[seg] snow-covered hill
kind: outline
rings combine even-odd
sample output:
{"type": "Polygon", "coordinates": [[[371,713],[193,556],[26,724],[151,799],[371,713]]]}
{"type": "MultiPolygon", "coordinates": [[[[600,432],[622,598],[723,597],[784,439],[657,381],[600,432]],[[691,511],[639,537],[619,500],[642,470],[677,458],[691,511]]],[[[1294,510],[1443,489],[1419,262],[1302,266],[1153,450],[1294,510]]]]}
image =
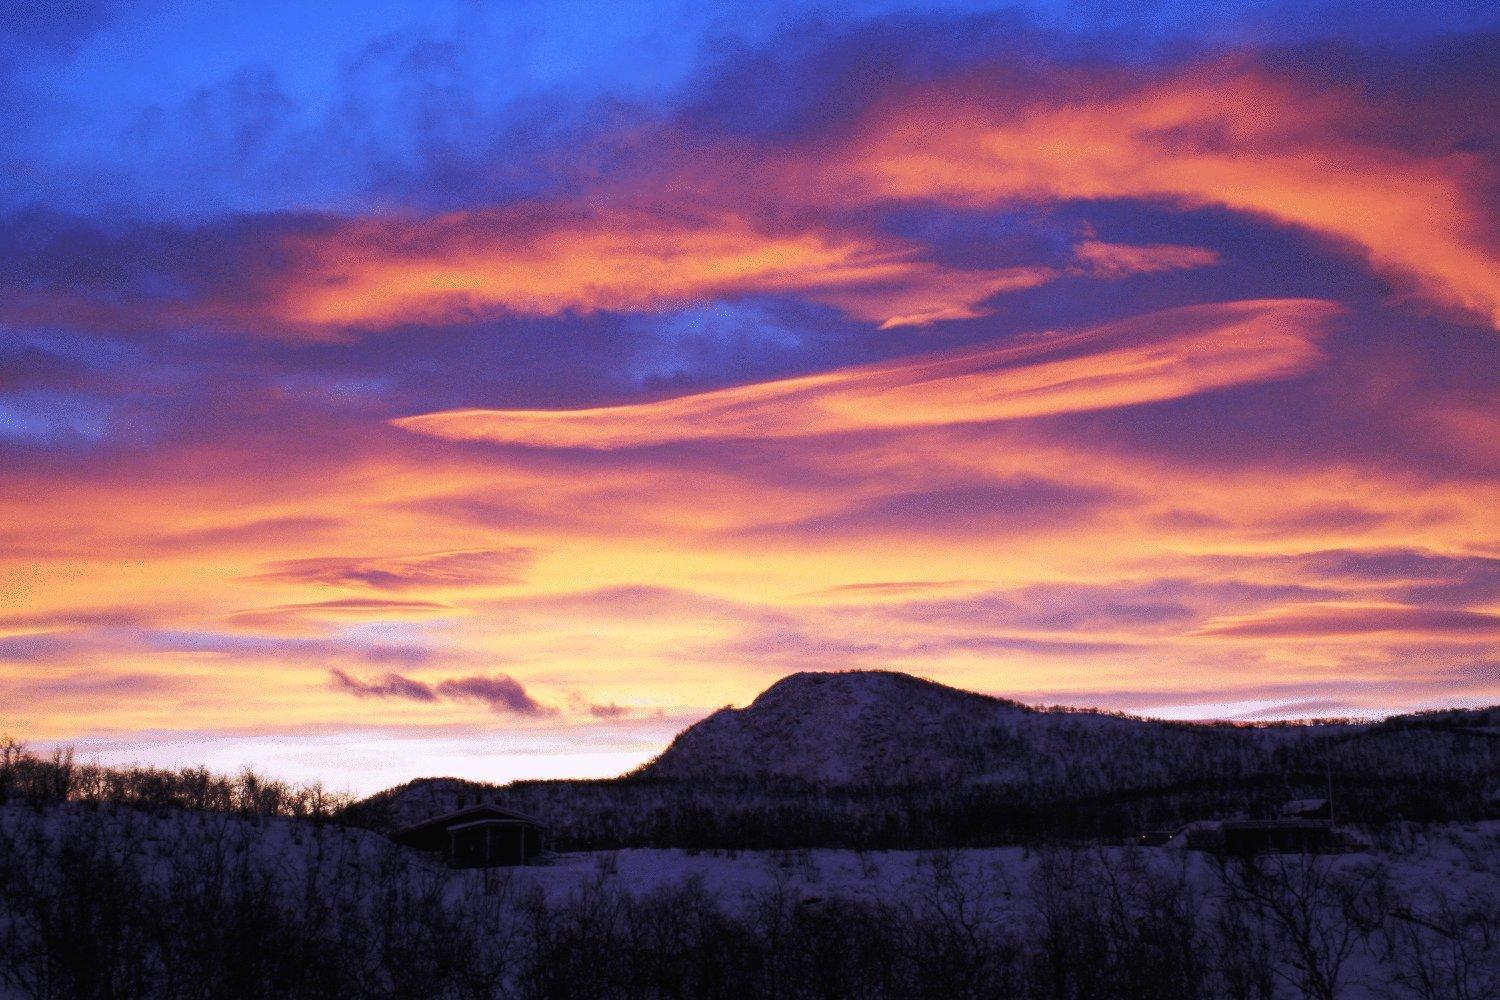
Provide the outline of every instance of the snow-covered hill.
{"type": "Polygon", "coordinates": [[[854,671],[831,673],[797,673],[778,681],[743,709],[723,708],[683,732],[641,773],[652,777],[684,779],[781,777],[836,784],[915,784],[943,781],[1018,783],[1056,775],[1076,767],[1098,772],[1123,756],[1139,764],[1197,750],[1207,741],[1228,750],[1250,741],[1267,742],[1277,737],[1241,729],[1179,725],[1091,713],[1037,710],[1016,702],[965,691],[896,672],[854,671]]]}
{"type": "Polygon", "coordinates": [[[1038,714],[1020,704],[966,692],[895,672],[864,671],[841,673],[798,673],[778,681],[743,709],[723,708],[687,729],[643,772],[651,776],[682,779],[763,776],[793,777],[831,783],[907,783],[973,772],[976,733],[1001,729],[1013,732],[1023,720],[1038,714]]]}

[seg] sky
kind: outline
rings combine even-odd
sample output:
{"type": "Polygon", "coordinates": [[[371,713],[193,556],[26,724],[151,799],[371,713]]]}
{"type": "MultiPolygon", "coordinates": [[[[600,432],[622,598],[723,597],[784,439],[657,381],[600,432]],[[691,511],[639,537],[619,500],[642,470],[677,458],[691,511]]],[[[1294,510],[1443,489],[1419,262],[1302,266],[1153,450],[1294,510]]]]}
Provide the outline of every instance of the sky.
{"type": "Polygon", "coordinates": [[[1500,21],[1492,4],[1298,3],[897,3],[448,2],[304,4],[81,0],[0,9],[0,733],[106,762],[257,770],[361,792],[431,773],[494,780],[617,774],[651,757],[683,726],[799,670],[889,668],[1020,700],[1188,719],[1359,716],[1500,701],[1500,21]]]}

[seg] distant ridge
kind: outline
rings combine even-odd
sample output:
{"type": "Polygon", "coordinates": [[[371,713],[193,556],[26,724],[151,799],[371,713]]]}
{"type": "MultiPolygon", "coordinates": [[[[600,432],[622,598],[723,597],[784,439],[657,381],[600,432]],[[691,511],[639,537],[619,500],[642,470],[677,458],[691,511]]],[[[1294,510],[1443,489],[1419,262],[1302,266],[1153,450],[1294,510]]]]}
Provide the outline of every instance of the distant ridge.
{"type": "Polygon", "coordinates": [[[377,794],[351,808],[351,820],[383,829],[486,800],[544,819],[575,847],[848,845],[921,847],[1002,842],[1046,836],[1115,836],[1211,816],[1270,813],[1287,800],[1323,794],[1332,775],[1342,818],[1372,822],[1401,818],[1449,821],[1483,816],[1490,791],[1500,784],[1500,707],[1435,711],[1371,722],[1325,721],[1261,724],[1162,721],[1087,710],[1033,707],[891,671],[799,672],[776,681],[744,708],[723,708],[682,731],[656,759],[617,779],[518,782],[501,787],[451,778],[421,778],[377,794]]]}
{"type": "Polygon", "coordinates": [[[1151,721],[1097,713],[1036,709],[1011,700],[977,693],[892,671],[799,672],[779,680],[743,709],[723,708],[680,733],[662,754],[639,771],[642,776],[683,780],[781,778],[828,784],[892,785],[943,782],[1030,784],[1073,766],[1107,771],[1110,757],[1152,757],[1183,751],[1204,740],[1231,744],[1255,738],[1228,728],[1151,721]]]}
{"type": "Polygon", "coordinates": [[[1015,785],[1064,784],[1103,791],[1136,788],[1193,774],[1230,775],[1258,767],[1250,762],[1276,750],[1314,740],[1347,739],[1408,729],[1429,719],[1445,728],[1481,729],[1496,722],[1494,710],[1458,710],[1372,722],[1335,720],[1265,725],[1162,721],[1087,710],[1041,709],[892,671],[797,672],[776,682],[745,708],[723,708],[681,732],[661,755],[637,772],[644,777],[690,780],[783,778],[826,784],[894,785],[951,782],[1015,785]]]}

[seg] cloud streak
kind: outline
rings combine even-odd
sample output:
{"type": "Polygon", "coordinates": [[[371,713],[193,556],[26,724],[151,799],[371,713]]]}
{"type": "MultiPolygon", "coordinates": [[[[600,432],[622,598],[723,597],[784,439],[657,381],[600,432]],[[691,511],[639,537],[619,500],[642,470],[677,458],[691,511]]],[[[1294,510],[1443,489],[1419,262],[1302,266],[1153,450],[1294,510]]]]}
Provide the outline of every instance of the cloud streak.
{"type": "Polygon", "coordinates": [[[434,436],[546,447],[616,448],[712,438],[782,438],[876,429],[887,430],[1008,420],[1161,401],[1234,385],[1286,377],[1304,371],[1319,359],[1316,341],[1339,309],[1328,302],[1295,300],[1228,303],[1180,309],[1133,319],[1076,334],[1040,336],[1023,343],[988,346],[643,404],[570,411],[455,411],[398,419],[395,426],[434,436]]]}

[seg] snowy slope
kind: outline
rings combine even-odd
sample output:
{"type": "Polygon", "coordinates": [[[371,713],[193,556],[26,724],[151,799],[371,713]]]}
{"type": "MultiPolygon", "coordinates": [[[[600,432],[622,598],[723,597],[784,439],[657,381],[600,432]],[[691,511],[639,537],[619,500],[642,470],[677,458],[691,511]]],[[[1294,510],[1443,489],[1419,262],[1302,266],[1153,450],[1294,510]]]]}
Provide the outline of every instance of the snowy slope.
{"type": "Polygon", "coordinates": [[[975,760],[973,738],[977,732],[1013,728],[1035,712],[1018,704],[958,690],[897,672],[796,673],[774,684],[744,709],[723,708],[683,732],[645,772],[656,777],[687,778],[770,775],[836,783],[891,782],[933,779],[970,771],[975,760]]]}
{"type": "Polygon", "coordinates": [[[1047,776],[1062,777],[1072,768],[1098,772],[1123,756],[1142,763],[1202,750],[1194,745],[1210,741],[1231,750],[1257,738],[1249,730],[1187,726],[1089,713],[1045,711],[894,672],[854,671],[834,673],[799,673],[780,680],[743,709],[723,708],[683,732],[643,773],[650,776],[677,779],[779,777],[819,782],[896,784],[950,781],[1017,783],[1047,776]]]}

